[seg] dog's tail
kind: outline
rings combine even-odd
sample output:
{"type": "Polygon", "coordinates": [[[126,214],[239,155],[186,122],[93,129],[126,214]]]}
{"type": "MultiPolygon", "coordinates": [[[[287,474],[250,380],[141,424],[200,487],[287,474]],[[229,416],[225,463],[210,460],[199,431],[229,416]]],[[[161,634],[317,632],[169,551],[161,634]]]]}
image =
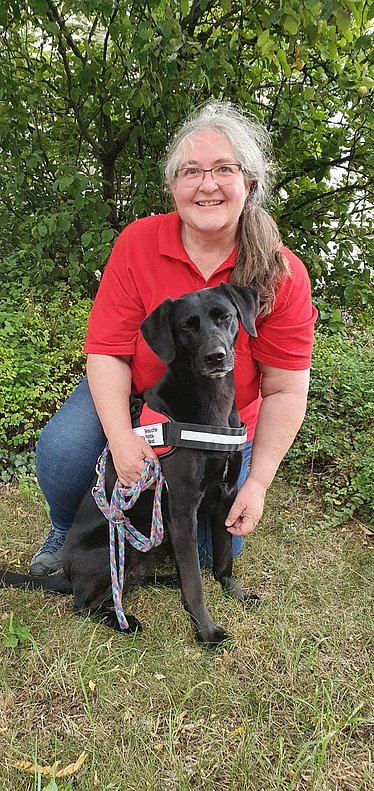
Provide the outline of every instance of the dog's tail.
{"type": "Polygon", "coordinates": [[[42,589],[55,592],[62,594],[68,594],[72,593],[72,586],[70,582],[66,577],[62,571],[56,574],[35,576],[8,571],[0,569],[0,587],[10,587],[27,590],[31,590],[42,589]]]}

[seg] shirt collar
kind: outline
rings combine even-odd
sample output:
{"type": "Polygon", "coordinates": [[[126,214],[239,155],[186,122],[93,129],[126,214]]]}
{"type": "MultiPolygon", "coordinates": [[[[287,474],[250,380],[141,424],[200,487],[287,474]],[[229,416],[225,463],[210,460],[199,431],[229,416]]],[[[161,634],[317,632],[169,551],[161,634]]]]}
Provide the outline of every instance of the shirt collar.
{"type": "MultiPolygon", "coordinates": [[[[188,255],[184,248],[181,236],[181,221],[178,212],[173,212],[165,214],[159,227],[158,236],[159,253],[172,258],[186,263],[195,270],[198,271],[197,267],[188,255]]],[[[227,259],[215,270],[215,273],[234,268],[236,256],[236,246],[231,252],[227,259]]]]}

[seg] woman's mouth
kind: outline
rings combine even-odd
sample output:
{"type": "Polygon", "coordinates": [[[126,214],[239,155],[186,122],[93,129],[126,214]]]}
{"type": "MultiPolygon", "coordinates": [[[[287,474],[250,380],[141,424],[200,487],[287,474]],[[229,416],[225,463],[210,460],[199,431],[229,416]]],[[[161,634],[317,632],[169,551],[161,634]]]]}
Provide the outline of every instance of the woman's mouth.
{"type": "Polygon", "coordinates": [[[207,201],[195,201],[196,205],[203,207],[207,207],[221,205],[223,202],[223,200],[211,200],[207,201]]]}

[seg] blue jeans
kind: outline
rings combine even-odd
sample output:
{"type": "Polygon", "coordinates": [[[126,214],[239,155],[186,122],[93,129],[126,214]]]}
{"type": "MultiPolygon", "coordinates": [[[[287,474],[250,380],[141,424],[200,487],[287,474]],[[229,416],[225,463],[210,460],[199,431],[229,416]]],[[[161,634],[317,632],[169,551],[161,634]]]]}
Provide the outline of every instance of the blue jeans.
{"type": "MultiPolygon", "coordinates": [[[[84,378],[60,409],[45,426],[36,445],[36,465],[38,482],[50,509],[50,515],[52,526],[66,532],[70,527],[81,499],[90,486],[95,473],[96,462],[106,443],[106,439],[89,390],[87,379],[84,378]]],[[[205,514],[201,514],[198,527],[198,538],[200,562],[203,567],[212,567],[212,550],[209,520],[205,514]]],[[[248,475],[252,445],[250,441],[246,447],[238,485],[242,486],[248,475]]],[[[232,536],[233,556],[238,555],[242,548],[243,541],[242,537],[232,536]]]]}

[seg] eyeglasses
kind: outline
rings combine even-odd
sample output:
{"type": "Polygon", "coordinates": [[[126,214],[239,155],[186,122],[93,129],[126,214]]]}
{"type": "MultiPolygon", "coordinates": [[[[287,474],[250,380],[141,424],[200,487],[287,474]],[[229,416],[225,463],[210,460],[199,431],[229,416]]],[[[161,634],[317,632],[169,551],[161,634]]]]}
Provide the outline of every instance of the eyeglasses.
{"type": "Polygon", "coordinates": [[[193,166],[181,168],[176,171],[176,175],[180,183],[187,185],[198,185],[202,183],[206,173],[210,173],[215,182],[219,185],[224,184],[229,184],[234,181],[239,173],[242,169],[241,165],[237,163],[225,163],[209,169],[204,169],[193,166]]]}

